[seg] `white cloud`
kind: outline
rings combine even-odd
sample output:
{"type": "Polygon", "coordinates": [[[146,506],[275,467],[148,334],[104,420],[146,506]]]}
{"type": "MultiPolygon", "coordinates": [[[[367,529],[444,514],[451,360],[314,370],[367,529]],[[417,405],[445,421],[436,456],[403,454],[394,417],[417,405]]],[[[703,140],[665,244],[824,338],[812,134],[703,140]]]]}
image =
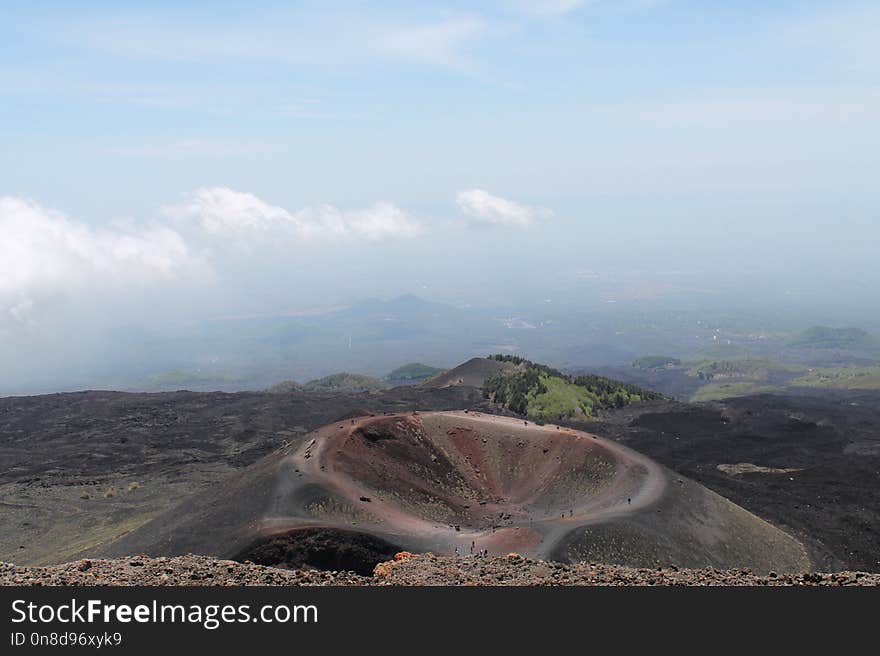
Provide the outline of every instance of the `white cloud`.
{"type": "Polygon", "coordinates": [[[399,208],[391,203],[382,201],[366,209],[353,211],[342,211],[331,205],[323,205],[316,208],[307,208],[299,212],[298,216],[304,225],[309,226],[310,233],[320,236],[323,231],[335,235],[360,237],[375,241],[389,239],[414,237],[422,231],[422,226],[413,220],[399,208]]]}
{"type": "Polygon", "coordinates": [[[392,203],[378,202],[368,208],[349,211],[325,204],[292,212],[268,203],[253,195],[224,188],[206,188],[190,193],[182,204],[164,210],[167,216],[178,220],[178,225],[124,223],[100,228],[72,219],[61,212],[20,197],[0,196],[0,329],[45,323],[55,306],[71,305],[95,307],[90,301],[99,300],[108,311],[124,295],[131,299],[149,287],[158,287],[162,293],[180,291],[185,283],[207,279],[222,273],[226,264],[221,254],[237,250],[265,252],[299,243],[370,241],[414,237],[423,227],[392,203]]]}
{"type": "Polygon", "coordinates": [[[218,234],[251,230],[265,230],[273,226],[295,227],[296,221],[292,215],[282,208],[270,205],[252,194],[239,192],[226,188],[201,188],[189,194],[183,203],[165,208],[164,212],[167,216],[178,219],[191,219],[208,232],[218,234]]]}
{"type": "Polygon", "coordinates": [[[459,208],[472,222],[506,226],[523,227],[531,225],[536,219],[547,218],[552,215],[552,211],[542,208],[535,208],[523,205],[491,194],[484,190],[477,189],[458,192],[456,199],[459,208]]]}
{"type": "Polygon", "coordinates": [[[92,293],[99,290],[121,288],[131,284],[142,285],[177,277],[188,264],[190,250],[178,233],[162,225],[139,228],[96,229],[70,219],[59,211],[45,208],[32,201],[16,197],[0,196],[0,326],[10,320],[20,323],[30,323],[43,302],[77,292],[92,293]]]}
{"type": "Polygon", "coordinates": [[[221,187],[199,189],[187,195],[183,203],[165,208],[166,215],[179,221],[189,221],[195,223],[208,233],[220,237],[268,239],[276,243],[287,241],[361,238],[375,241],[387,239],[413,237],[421,232],[422,226],[394,204],[381,201],[366,209],[353,211],[343,210],[331,205],[322,205],[291,211],[268,203],[252,194],[221,187]]]}

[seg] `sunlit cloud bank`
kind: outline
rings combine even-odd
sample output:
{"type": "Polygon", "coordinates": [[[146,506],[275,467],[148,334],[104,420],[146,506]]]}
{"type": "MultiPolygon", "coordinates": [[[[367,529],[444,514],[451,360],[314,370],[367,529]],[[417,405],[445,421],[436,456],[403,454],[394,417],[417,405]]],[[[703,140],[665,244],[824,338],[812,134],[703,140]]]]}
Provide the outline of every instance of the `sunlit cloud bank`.
{"type": "Polygon", "coordinates": [[[533,208],[501,197],[495,196],[482,189],[473,189],[458,193],[456,198],[459,209],[471,222],[505,226],[524,227],[533,224],[536,220],[549,218],[553,213],[545,208],[533,208]]]}
{"type": "Polygon", "coordinates": [[[40,305],[75,292],[95,293],[99,291],[151,284],[176,278],[192,264],[190,248],[176,231],[162,225],[134,226],[119,226],[97,229],[71,219],[59,211],[46,208],[31,200],[6,196],[0,198],[0,325],[9,321],[26,324],[35,320],[35,314],[40,305]]]}
{"type": "MultiPolygon", "coordinates": [[[[221,187],[206,187],[184,194],[180,202],[162,207],[155,218],[141,223],[131,220],[98,226],[25,198],[10,196],[0,197],[0,326],[26,326],[37,322],[43,309],[125,293],[128,301],[136,299],[138,290],[179,291],[193,288],[209,279],[223,278],[244,257],[271,280],[276,279],[270,269],[303,257],[329,253],[337,246],[365,245],[377,249],[381,243],[418,238],[439,227],[419,220],[390,201],[379,201],[362,209],[343,209],[326,203],[292,210],[270,203],[254,194],[221,187]],[[283,259],[260,257],[283,254],[283,259]]],[[[459,194],[458,206],[475,223],[522,226],[530,224],[543,212],[475,190],[459,194]]]]}
{"type": "Polygon", "coordinates": [[[268,203],[252,194],[221,187],[199,189],[189,194],[182,203],[167,207],[163,211],[164,215],[175,220],[193,222],[212,235],[242,237],[246,236],[290,240],[307,240],[360,238],[372,241],[387,239],[414,237],[422,231],[422,225],[392,203],[383,201],[361,210],[343,210],[328,204],[291,211],[268,203]]]}

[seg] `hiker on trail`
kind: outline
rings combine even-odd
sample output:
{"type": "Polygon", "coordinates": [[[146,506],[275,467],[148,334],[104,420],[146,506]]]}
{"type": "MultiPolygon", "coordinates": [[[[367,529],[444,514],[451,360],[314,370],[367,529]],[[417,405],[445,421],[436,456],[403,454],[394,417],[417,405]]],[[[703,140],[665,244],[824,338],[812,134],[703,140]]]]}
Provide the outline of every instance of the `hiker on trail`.
{"type": "Polygon", "coordinates": [[[470,552],[472,556],[474,553],[475,545],[475,541],[472,541],[470,548],[470,552]]]}
{"type": "Polygon", "coordinates": [[[628,500],[628,504],[631,504],[631,498],[628,497],[627,502],[628,500]]]}

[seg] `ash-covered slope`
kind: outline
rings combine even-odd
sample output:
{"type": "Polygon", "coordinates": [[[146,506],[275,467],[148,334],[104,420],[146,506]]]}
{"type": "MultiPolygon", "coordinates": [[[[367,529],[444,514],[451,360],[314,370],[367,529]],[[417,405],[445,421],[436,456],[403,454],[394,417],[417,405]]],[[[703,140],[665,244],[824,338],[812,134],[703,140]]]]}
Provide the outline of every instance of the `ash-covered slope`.
{"type": "Polygon", "coordinates": [[[516,369],[516,365],[510,362],[500,361],[489,358],[475,357],[422,383],[423,387],[440,388],[455,386],[467,386],[481,388],[489,378],[499,373],[516,369]]]}
{"type": "Polygon", "coordinates": [[[308,565],[365,572],[397,550],[500,554],[509,552],[564,561],[588,560],[642,566],[673,564],[688,567],[751,568],[757,571],[804,571],[811,565],[804,549],[798,541],[732,503],[623,446],[580,431],[473,412],[436,412],[355,418],[315,430],[300,446],[283,447],[208,492],[192,497],[178,507],[105,547],[99,555],[116,556],[137,553],[154,555],[201,554],[286,566],[308,565]]]}

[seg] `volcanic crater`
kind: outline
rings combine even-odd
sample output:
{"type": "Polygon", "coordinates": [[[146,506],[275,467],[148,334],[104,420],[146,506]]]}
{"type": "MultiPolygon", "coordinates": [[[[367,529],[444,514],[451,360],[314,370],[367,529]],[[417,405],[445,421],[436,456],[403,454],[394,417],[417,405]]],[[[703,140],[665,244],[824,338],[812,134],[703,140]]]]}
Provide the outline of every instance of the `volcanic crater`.
{"type": "Polygon", "coordinates": [[[587,560],[636,566],[675,565],[686,567],[751,568],[756,571],[806,571],[811,565],[804,547],[791,536],[714,493],[618,443],[577,430],[470,411],[451,411],[355,417],[332,423],[308,435],[303,442],[282,448],[226,480],[219,487],[185,500],[181,505],[108,545],[100,555],[175,555],[195,553],[277,566],[346,569],[364,573],[399,550],[468,554],[515,552],[544,559],[572,562],[587,560]]]}

